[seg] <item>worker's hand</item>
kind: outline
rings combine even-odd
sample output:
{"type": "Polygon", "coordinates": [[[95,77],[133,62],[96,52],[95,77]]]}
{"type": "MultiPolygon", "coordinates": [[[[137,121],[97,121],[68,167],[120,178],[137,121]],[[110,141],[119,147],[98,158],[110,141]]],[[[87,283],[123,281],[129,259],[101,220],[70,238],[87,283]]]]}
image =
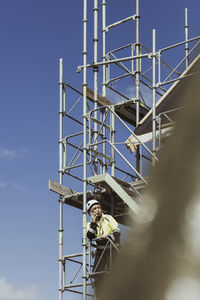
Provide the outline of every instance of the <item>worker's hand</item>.
{"type": "Polygon", "coordinates": [[[91,222],[96,223],[98,218],[98,217],[99,216],[94,213],[92,213],[91,216],[91,222]]]}
{"type": "Polygon", "coordinates": [[[96,217],[92,217],[91,220],[92,223],[96,223],[96,217]]]}
{"type": "Polygon", "coordinates": [[[108,235],[105,234],[101,235],[102,240],[103,239],[106,239],[108,237],[106,236],[108,235]]]}

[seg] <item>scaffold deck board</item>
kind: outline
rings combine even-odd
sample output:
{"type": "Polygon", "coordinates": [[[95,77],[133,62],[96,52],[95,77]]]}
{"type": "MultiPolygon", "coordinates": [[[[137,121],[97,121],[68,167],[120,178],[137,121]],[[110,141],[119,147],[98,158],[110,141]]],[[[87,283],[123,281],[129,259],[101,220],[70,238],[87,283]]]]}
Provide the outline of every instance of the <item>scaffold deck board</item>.
{"type": "Polygon", "coordinates": [[[73,194],[74,192],[73,190],[50,179],[49,182],[49,190],[54,192],[60,195],[64,196],[73,194]]]}
{"type": "MultiPolygon", "coordinates": [[[[181,97],[181,92],[186,84],[190,78],[191,75],[196,75],[200,70],[200,54],[198,54],[188,67],[185,70],[181,75],[178,80],[174,82],[174,83],[159,100],[156,105],[156,115],[160,115],[159,114],[167,111],[176,109],[176,108],[180,107],[182,98],[181,97]]],[[[147,133],[152,131],[152,108],[144,117],[139,123],[138,127],[134,131],[136,135],[139,135],[147,133]]],[[[169,121],[166,117],[163,121],[162,119],[162,125],[168,123],[169,121]]],[[[189,97],[188,96],[188,101],[190,101],[189,97]]]]}
{"type": "Polygon", "coordinates": [[[128,184],[121,181],[120,183],[110,175],[108,173],[104,173],[106,174],[103,174],[91,177],[88,178],[89,181],[102,187],[111,189],[111,191],[113,190],[121,199],[121,200],[125,202],[128,206],[134,213],[138,214],[139,210],[139,208],[136,202],[135,203],[134,195],[136,199],[136,195],[130,187],[129,192],[128,190],[128,184]],[[124,183],[124,186],[123,187],[123,183],[124,183]]]}
{"type": "MultiPolygon", "coordinates": [[[[100,201],[104,213],[111,214],[112,208],[112,199],[114,204],[113,207],[113,215],[120,224],[129,225],[130,223],[132,213],[128,206],[108,183],[102,180],[97,183],[99,189],[98,192],[95,192],[95,195],[90,191],[87,192],[87,201],[95,197],[96,199],[100,201]]],[[[62,200],[64,203],[81,210],[83,209],[83,193],[75,191],[71,189],[52,180],[49,180],[49,190],[54,192],[62,196],[62,200]]],[[[133,197],[136,195],[130,188],[134,183],[129,184],[124,181],[124,187],[126,190],[127,197],[133,197]]],[[[122,180],[117,179],[121,184],[122,180]]]]}
{"type": "MultiPolygon", "coordinates": [[[[132,103],[126,102],[128,103],[124,103],[120,104],[120,103],[115,106],[115,111],[119,116],[122,119],[135,127],[136,125],[136,103],[132,103]]],[[[139,119],[141,120],[148,112],[150,109],[142,104],[141,102],[140,104],[139,119]]]]}
{"type": "MultiPolygon", "coordinates": [[[[104,97],[102,97],[99,93],[97,96],[97,101],[99,106],[108,106],[115,105],[115,111],[119,116],[122,119],[130,124],[134,126],[136,126],[136,103],[133,101],[124,102],[115,104],[111,101],[104,97]]],[[[147,114],[150,109],[142,103],[140,102],[140,112],[139,118],[140,120],[147,114]]],[[[92,101],[94,102],[94,91],[89,88],[87,88],[87,98],[92,101]]]]}

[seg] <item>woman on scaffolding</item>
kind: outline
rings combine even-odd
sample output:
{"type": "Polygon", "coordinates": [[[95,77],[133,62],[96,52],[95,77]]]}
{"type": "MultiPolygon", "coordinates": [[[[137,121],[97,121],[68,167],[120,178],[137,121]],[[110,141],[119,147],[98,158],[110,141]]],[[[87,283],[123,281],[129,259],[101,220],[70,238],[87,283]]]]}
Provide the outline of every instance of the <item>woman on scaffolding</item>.
{"type": "Polygon", "coordinates": [[[110,268],[112,258],[118,253],[118,249],[120,244],[120,230],[118,224],[114,218],[110,215],[104,214],[102,213],[102,209],[100,203],[95,198],[87,202],[87,212],[91,217],[91,221],[87,225],[87,236],[90,241],[94,240],[96,244],[95,259],[94,257],[93,274],[94,280],[95,296],[97,300],[100,295],[100,288],[101,280],[109,270],[110,268]]]}

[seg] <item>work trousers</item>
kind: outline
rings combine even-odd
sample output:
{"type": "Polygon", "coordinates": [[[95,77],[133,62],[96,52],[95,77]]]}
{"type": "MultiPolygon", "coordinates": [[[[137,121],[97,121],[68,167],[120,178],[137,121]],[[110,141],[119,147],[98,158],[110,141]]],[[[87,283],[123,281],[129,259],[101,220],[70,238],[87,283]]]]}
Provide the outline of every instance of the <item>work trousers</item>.
{"type": "MultiPolygon", "coordinates": [[[[99,249],[97,248],[95,252],[95,257],[94,261],[93,270],[94,273],[99,272],[105,271],[108,272],[110,271],[110,268],[113,261],[115,259],[118,252],[117,251],[114,247],[111,246],[109,246],[105,251],[103,249],[99,249]],[[112,256],[111,254],[112,252],[112,256]]],[[[101,274],[98,274],[94,275],[94,285],[95,295],[96,297],[100,297],[101,286],[102,280],[103,279],[108,275],[104,273],[101,274]]]]}

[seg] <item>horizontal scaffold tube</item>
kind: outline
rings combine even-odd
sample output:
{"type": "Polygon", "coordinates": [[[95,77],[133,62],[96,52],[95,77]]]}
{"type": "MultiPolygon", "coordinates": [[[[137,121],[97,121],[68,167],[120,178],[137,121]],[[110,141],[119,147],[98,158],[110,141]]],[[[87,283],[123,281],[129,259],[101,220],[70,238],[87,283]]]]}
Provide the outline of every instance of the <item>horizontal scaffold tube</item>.
{"type": "Polygon", "coordinates": [[[126,22],[131,20],[135,20],[136,15],[131,15],[133,16],[130,16],[124,19],[114,23],[107,26],[106,27],[106,31],[107,31],[112,28],[122,24],[126,22]]]}
{"type": "MultiPolygon", "coordinates": [[[[142,58],[149,57],[149,53],[145,54],[143,54],[136,56],[131,56],[117,59],[113,60],[109,60],[104,62],[98,62],[94,64],[87,64],[87,68],[96,67],[110,64],[114,64],[114,63],[126,61],[139,59],[142,58]]],[[[78,74],[83,68],[83,66],[78,66],[77,70],[78,74]]]]}
{"type": "MultiPolygon", "coordinates": [[[[158,159],[140,139],[126,124],[114,111],[110,106],[103,106],[99,108],[96,109],[98,110],[106,108],[110,110],[118,119],[127,129],[135,138],[138,142],[138,143],[142,145],[151,156],[157,161],[158,161],[158,159]]],[[[95,110],[93,110],[89,112],[91,112],[91,113],[95,110]]]]}

